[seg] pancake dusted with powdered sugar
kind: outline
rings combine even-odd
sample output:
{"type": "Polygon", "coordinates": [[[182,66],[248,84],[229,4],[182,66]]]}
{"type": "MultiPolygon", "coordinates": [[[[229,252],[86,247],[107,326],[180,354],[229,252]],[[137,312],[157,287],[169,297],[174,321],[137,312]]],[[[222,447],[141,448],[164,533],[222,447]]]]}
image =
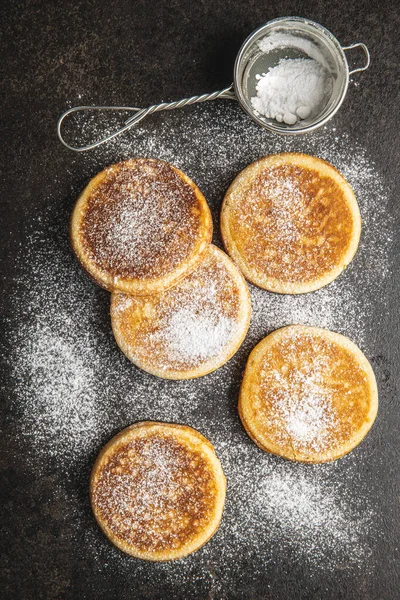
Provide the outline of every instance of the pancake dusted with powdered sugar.
{"type": "Polygon", "coordinates": [[[221,214],[221,230],[227,252],[249,280],[260,287],[273,292],[291,294],[304,293],[319,289],[334,280],[351,261],[358,247],[361,229],[361,220],[358,205],[351,187],[342,175],[328,163],[316,157],[294,153],[285,153],[262,158],[244,169],[234,180],[226,193],[221,214]]]}
{"type": "Polygon", "coordinates": [[[226,481],[219,461],[210,442],[197,431],[187,426],[153,422],[141,422],[125,429],[112,439],[99,454],[91,475],[90,490],[92,507],[99,525],[110,540],[122,550],[138,558],[155,561],[173,560],[190,554],[206,543],[218,528],[224,507],[226,487],[226,481]]]}
{"type": "Polygon", "coordinates": [[[129,160],[110,166],[91,180],[76,203],[71,220],[71,238],[74,251],[85,270],[97,283],[110,291],[120,291],[137,295],[158,293],[174,285],[193,270],[201,261],[211,241],[212,233],[212,219],[207,203],[197,186],[183,173],[175,167],[162,161],[142,158],[129,160]]]}
{"type": "Polygon", "coordinates": [[[268,336],[257,345],[249,356],[240,392],[239,413],[244,426],[252,439],[263,449],[291,460],[316,463],[334,460],[349,452],[359,444],[368,432],[376,417],[378,405],[378,395],[375,377],[369,362],[359,348],[345,336],[324,329],[299,325],[294,325],[279,329],[268,336]]]}
{"type": "Polygon", "coordinates": [[[251,312],[251,303],[247,285],[242,275],[224,252],[211,245],[201,265],[191,274],[172,288],[161,294],[147,297],[135,297],[117,293],[112,295],[111,306],[112,327],[117,343],[130,360],[140,368],[159,377],[173,379],[186,379],[202,376],[218,368],[231,358],[241,344],[248,330],[251,312]]]}

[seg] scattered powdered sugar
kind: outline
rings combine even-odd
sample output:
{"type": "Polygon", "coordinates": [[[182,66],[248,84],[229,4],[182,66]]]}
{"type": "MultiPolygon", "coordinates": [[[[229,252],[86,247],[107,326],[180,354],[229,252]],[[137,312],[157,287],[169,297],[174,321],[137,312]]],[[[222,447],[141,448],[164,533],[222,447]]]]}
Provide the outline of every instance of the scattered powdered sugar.
{"type": "MultiPolygon", "coordinates": [[[[268,203],[273,216],[269,221],[263,232],[264,237],[268,235],[268,228],[273,231],[273,235],[279,244],[296,242],[302,234],[299,225],[306,225],[306,210],[305,205],[307,201],[307,197],[297,179],[290,174],[285,178],[271,171],[268,177],[263,178],[262,182],[257,185],[252,189],[248,203],[248,214],[253,219],[258,218],[260,209],[259,202],[260,199],[268,203]]],[[[247,215],[243,215],[242,220],[245,225],[247,221],[247,215]]],[[[250,223],[249,227],[250,231],[252,227],[250,223]]]]}
{"type": "Polygon", "coordinates": [[[194,273],[180,283],[170,295],[170,301],[165,310],[165,314],[159,321],[157,329],[151,339],[166,349],[166,358],[168,362],[176,363],[177,367],[187,365],[194,367],[221,356],[233,341],[238,330],[242,330],[244,323],[239,321],[241,304],[239,297],[240,291],[223,262],[219,262],[219,255],[213,252],[194,273]],[[229,293],[230,297],[225,299],[229,293]]]}
{"type": "MultiPolygon", "coordinates": [[[[61,422],[62,417],[66,418],[65,427],[74,431],[73,435],[83,436],[97,426],[96,406],[93,400],[94,374],[86,354],[78,354],[76,345],[67,334],[61,338],[54,328],[46,315],[45,319],[38,317],[36,324],[36,328],[19,354],[20,360],[25,361],[26,369],[19,373],[18,383],[28,396],[30,392],[38,410],[41,403],[43,410],[37,415],[33,409],[29,416],[32,420],[32,425],[38,420],[37,425],[41,428],[48,428],[49,433],[54,426],[55,420],[64,428],[61,422]],[[67,405],[74,398],[79,399],[82,409],[78,411],[69,410],[67,405]],[[33,387],[26,386],[26,377],[33,387]]],[[[94,349],[94,341],[85,336],[82,347],[86,347],[88,352],[94,349]]],[[[67,329],[72,325],[68,316],[60,314],[59,317],[66,316],[63,326],[67,329]]],[[[57,431],[59,435],[70,437],[66,431],[57,431]]]]}
{"type": "Polygon", "coordinates": [[[105,178],[89,196],[87,202],[87,208],[80,227],[82,244],[95,264],[118,276],[128,276],[149,279],[161,277],[170,272],[193,255],[194,246],[206,235],[201,223],[202,211],[200,203],[193,190],[169,165],[159,161],[138,160],[132,163],[124,163],[115,170],[109,170],[105,178]]]}
{"type": "Polygon", "coordinates": [[[358,478],[366,446],[336,463],[314,466],[288,463],[259,450],[242,430],[236,411],[238,388],[248,352],[271,330],[288,324],[301,323],[326,327],[349,336],[370,356],[384,311],[380,291],[390,273],[392,224],[387,211],[388,185],[364,149],[355,141],[329,127],[301,139],[274,137],[252,123],[234,103],[215,103],[155,117],[115,142],[92,153],[73,157],[71,171],[55,184],[47,215],[33,225],[37,233],[29,233],[18,258],[18,272],[9,301],[14,313],[6,332],[9,372],[8,387],[16,414],[15,435],[20,437],[28,465],[38,476],[54,468],[61,481],[79,481],[83,493],[69,496],[64,515],[77,527],[76,537],[81,540],[81,556],[91,561],[99,571],[118,570],[137,582],[145,576],[147,567],[108,545],[87,512],[86,495],[88,470],[101,446],[119,430],[137,420],[157,420],[184,423],[195,427],[214,443],[228,480],[227,505],[219,531],[204,548],[184,561],[153,566],[154,579],[190,588],[202,577],[215,597],[222,597],[228,580],[232,589],[238,584],[238,573],[245,573],[251,564],[251,578],[257,577],[257,568],[272,572],[278,564],[295,572],[298,565],[306,564],[309,571],[361,568],[364,573],[373,566],[369,558],[379,530],[379,518],[369,483],[358,478]],[[358,253],[346,271],[332,284],[314,293],[297,296],[281,296],[250,286],[253,308],[252,324],[242,348],[228,364],[208,377],[182,382],[160,380],[136,369],[117,348],[110,330],[108,293],[92,284],[81,272],[68,248],[68,214],[59,207],[78,166],[89,178],[108,164],[133,156],[148,156],[170,161],[187,173],[199,186],[212,207],[218,243],[217,223],[221,202],[228,185],[242,168],[262,155],[291,150],[314,154],[329,161],[343,173],[357,194],[363,220],[363,233],[358,253]]]}
{"type": "Polygon", "coordinates": [[[321,450],[327,447],[328,436],[336,424],[336,420],[333,412],[331,406],[327,403],[323,393],[323,388],[319,388],[313,393],[301,398],[301,401],[292,402],[292,399],[288,396],[285,397],[285,402],[280,402],[277,409],[282,419],[284,420],[287,432],[291,435],[292,439],[298,442],[303,446],[307,444],[314,450],[321,450]]]}
{"type": "Polygon", "coordinates": [[[182,542],[193,537],[209,522],[213,504],[209,501],[213,496],[215,480],[211,467],[201,454],[182,445],[173,435],[165,433],[163,438],[150,433],[143,438],[127,441],[99,468],[92,491],[93,498],[102,519],[119,539],[127,540],[140,550],[164,550],[169,547],[178,548],[182,542]]]}
{"type": "Polygon", "coordinates": [[[162,333],[163,337],[168,340],[168,344],[172,354],[178,358],[182,357],[186,359],[203,360],[219,354],[221,350],[232,338],[235,326],[235,321],[221,314],[216,314],[216,310],[204,310],[198,315],[194,314],[190,309],[183,307],[172,314],[167,326],[162,333]]]}
{"type": "Polygon", "coordinates": [[[274,228],[279,240],[297,240],[300,234],[299,230],[293,217],[297,214],[304,212],[304,193],[295,178],[280,179],[279,177],[275,177],[270,181],[264,181],[262,192],[271,203],[273,212],[276,219],[274,228]]]}
{"type": "MultiPolygon", "coordinates": [[[[316,569],[334,570],[338,568],[354,574],[354,569],[360,568],[364,574],[368,571],[372,550],[366,540],[373,531],[376,536],[377,516],[368,501],[354,494],[354,490],[359,488],[356,472],[357,466],[348,459],[337,465],[307,466],[282,462],[264,453],[251,444],[243,443],[243,436],[235,434],[236,440],[230,439],[216,448],[228,481],[227,500],[220,528],[211,541],[196,554],[178,563],[158,565],[152,574],[152,578],[177,584],[191,586],[195,574],[197,584],[209,581],[216,598],[224,598],[224,591],[229,584],[231,592],[240,585],[237,577],[238,569],[251,566],[251,580],[267,570],[272,575],[278,564],[282,564],[293,573],[306,569],[311,578],[316,569]]],[[[111,549],[96,531],[87,529],[85,551],[88,556],[95,556],[100,570],[113,569],[130,571],[134,568],[138,579],[146,575],[146,565],[137,562],[133,565],[129,558],[111,549]]]]}
{"type": "Polygon", "coordinates": [[[67,253],[62,253],[53,240],[42,232],[34,234],[29,242],[28,255],[24,254],[23,258],[29,271],[30,284],[26,291],[23,284],[24,303],[15,308],[21,325],[7,334],[10,345],[10,362],[13,390],[21,405],[23,415],[20,425],[21,433],[28,436],[37,449],[56,457],[63,456],[67,461],[84,447],[104,420],[103,408],[97,400],[101,388],[99,378],[102,369],[99,361],[104,336],[93,326],[92,321],[96,300],[85,288],[86,281],[79,275],[68,273],[66,266],[70,259],[67,253]],[[81,319],[80,312],[76,310],[77,304],[85,311],[85,318],[81,319]]]}
{"type": "MultiPolygon", "coordinates": [[[[326,450],[332,442],[332,435],[337,424],[337,419],[333,410],[331,394],[332,390],[327,386],[326,373],[329,366],[325,356],[317,355],[311,365],[303,364],[301,369],[293,369],[291,374],[290,381],[277,370],[271,372],[272,385],[277,391],[275,397],[274,407],[271,413],[270,422],[277,427],[278,432],[284,425],[283,436],[289,435],[294,450],[308,448],[317,451],[326,450]]],[[[289,354],[295,355],[296,351],[295,344],[292,344],[289,354]]],[[[262,385],[266,384],[264,379],[262,385]]]]}
{"type": "Polygon", "coordinates": [[[293,477],[293,473],[282,472],[278,469],[272,469],[269,473],[258,479],[259,486],[255,499],[260,520],[264,518],[269,528],[274,534],[269,533],[268,538],[272,537],[277,545],[294,545],[297,551],[314,560],[321,555],[321,546],[337,557],[347,555],[343,548],[351,548],[353,553],[349,560],[356,562],[362,558],[366,548],[361,549],[359,543],[363,526],[369,527],[370,514],[357,514],[348,502],[346,496],[335,492],[334,488],[322,477],[315,475],[311,479],[306,472],[301,472],[293,477]]]}
{"type": "Polygon", "coordinates": [[[226,361],[226,357],[232,352],[247,331],[250,308],[246,290],[240,278],[233,275],[229,259],[214,246],[211,246],[201,265],[176,285],[159,296],[151,297],[128,297],[120,294],[114,296],[112,307],[113,326],[122,348],[128,348],[127,355],[131,357],[132,361],[150,372],[168,372],[181,375],[193,369],[200,368],[205,372],[226,361]],[[138,313],[144,316],[140,319],[131,317],[138,313]]]}
{"type": "MultiPolygon", "coordinates": [[[[321,273],[330,274],[340,263],[349,262],[348,255],[353,233],[359,227],[358,214],[350,208],[348,199],[341,189],[345,183],[335,185],[320,172],[317,177],[309,168],[301,169],[301,159],[294,164],[274,164],[267,160],[263,162],[262,172],[252,175],[252,184],[248,185],[248,171],[244,170],[235,181],[235,187],[230,197],[227,220],[236,232],[236,236],[242,240],[240,253],[244,262],[252,272],[255,281],[262,278],[260,272],[272,279],[280,281],[283,285],[296,284],[302,286],[321,277],[321,273]],[[344,216],[345,224],[339,220],[344,216]],[[355,221],[354,229],[349,225],[355,221]]],[[[323,167],[323,161],[316,169],[323,167]]]]}
{"type": "MultiPolygon", "coordinates": [[[[137,260],[137,245],[153,244],[154,234],[149,224],[149,210],[151,210],[151,203],[146,202],[147,198],[142,199],[128,194],[124,196],[121,196],[118,205],[118,213],[115,208],[113,217],[109,224],[105,235],[104,244],[99,247],[99,252],[107,253],[111,247],[112,252],[118,256],[124,257],[133,255],[137,260]]],[[[162,227],[166,224],[165,215],[161,215],[159,210],[157,215],[153,215],[154,221],[162,227]]]]}

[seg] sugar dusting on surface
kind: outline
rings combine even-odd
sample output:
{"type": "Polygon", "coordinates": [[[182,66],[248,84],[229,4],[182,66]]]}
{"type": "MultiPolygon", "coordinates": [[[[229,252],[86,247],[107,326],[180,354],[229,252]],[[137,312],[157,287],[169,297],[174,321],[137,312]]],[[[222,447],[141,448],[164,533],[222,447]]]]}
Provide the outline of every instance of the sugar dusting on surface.
{"type": "Polygon", "coordinates": [[[235,182],[235,186],[230,192],[226,206],[224,226],[233,234],[227,235],[231,245],[238,239],[237,251],[255,283],[267,277],[283,285],[288,283],[298,285],[313,283],[330,274],[349,261],[349,251],[359,231],[359,220],[357,212],[350,207],[349,194],[345,188],[345,182],[337,183],[335,172],[327,176],[325,163],[304,164],[302,157],[294,163],[275,164],[270,162],[256,163],[256,170],[241,172],[235,182]]]}
{"type": "MultiPolygon", "coordinates": [[[[183,382],[161,381],[134,368],[116,347],[109,328],[108,295],[88,281],[79,270],[67,246],[67,215],[52,211],[35,225],[37,233],[31,236],[19,255],[20,279],[14,283],[11,302],[21,325],[16,329],[8,329],[10,389],[19,418],[15,431],[27,449],[27,462],[37,475],[55,467],[62,479],[85,481],[95,454],[116,431],[137,420],[149,419],[181,422],[197,428],[214,443],[228,480],[227,504],[220,530],[209,544],[192,557],[178,563],[154,565],[154,580],[170,581],[172,585],[191,585],[199,566],[216,598],[249,565],[272,572],[278,561],[287,568],[306,564],[308,571],[362,568],[368,571],[372,540],[376,535],[377,516],[365,482],[359,481],[357,467],[361,456],[358,452],[336,463],[313,467],[285,462],[261,452],[242,431],[235,408],[240,375],[250,349],[271,330],[287,324],[300,323],[327,327],[349,336],[369,355],[373,349],[375,327],[379,328],[379,317],[372,300],[390,272],[391,223],[386,213],[387,197],[384,180],[361,146],[330,128],[299,139],[276,138],[252,124],[236,105],[212,103],[181,115],[172,113],[91,154],[74,158],[86,169],[88,179],[107,164],[135,155],[149,156],[173,162],[192,178],[210,201],[216,224],[222,197],[232,179],[247,164],[268,153],[292,150],[314,154],[331,162],[344,174],[356,192],[363,219],[363,233],[359,251],[349,268],[331,285],[314,293],[300,296],[279,296],[251,287],[253,317],[250,331],[240,351],[224,368],[202,379],[183,382]]],[[[82,554],[101,570],[116,569],[141,579],[148,568],[108,545],[88,515],[81,497],[71,495],[67,505],[82,542],[82,554]]]]}
{"type": "Polygon", "coordinates": [[[114,296],[112,312],[113,316],[113,326],[122,342],[122,347],[129,346],[131,359],[143,368],[147,366],[150,372],[170,370],[183,374],[187,371],[201,367],[205,372],[224,361],[230,350],[244,334],[248,325],[247,312],[244,311],[243,291],[225,263],[224,257],[216,248],[212,246],[205,260],[196,270],[162,295],[153,299],[144,297],[135,298],[122,295],[114,296]],[[132,319],[132,314],[141,314],[144,318],[132,319]]]}
{"type": "Polygon", "coordinates": [[[235,322],[231,319],[222,315],[216,315],[214,310],[204,311],[198,316],[188,308],[182,308],[172,315],[163,334],[168,341],[172,354],[185,359],[200,360],[208,359],[219,354],[222,348],[228,343],[232,336],[235,322]]]}
{"type": "Polygon", "coordinates": [[[230,233],[227,237],[231,245],[238,239],[236,250],[254,282],[263,281],[265,277],[272,279],[275,286],[289,284],[297,286],[317,282],[324,276],[328,276],[350,261],[349,251],[358,238],[359,230],[359,217],[356,209],[352,210],[345,182],[337,183],[335,172],[326,175],[326,163],[308,160],[308,165],[301,156],[293,163],[274,164],[270,162],[256,163],[256,171],[251,168],[250,175],[246,169],[240,173],[229,195],[224,215],[224,225],[230,233]]]}
{"type": "Polygon", "coordinates": [[[131,544],[140,551],[165,551],[179,549],[182,544],[194,538],[208,525],[215,512],[215,477],[213,469],[201,453],[185,445],[174,432],[150,432],[143,437],[127,440],[114,451],[98,470],[92,494],[98,513],[117,538],[131,544]]]}
{"type": "MultiPolygon", "coordinates": [[[[268,198],[271,203],[271,210],[274,216],[274,233],[279,244],[290,241],[296,242],[301,235],[301,231],[295,217],[299,215],[304,215],[304,207],[306,200],[305,194],[295,178],[289,176],[280,178],[275,172],[270,172],[268,178],[263,179],[263,185],[254,190],[252,196],[261,193],[263,198],[268,198]]],[[[252,203],[249,208],[252,212],[256,208],[252,203]]]]}
{"type": "Polygon", "coordinates": [[[252,431],[262,444],[268,447],[268,443],[279,447],[283,456],[295,459],[321,459],[319,453],[340,455],[349,450],[349,444],[361,426],[368,422],[372,385],[358,356],[352,349],[343,345],[343,340],[322,335],[323,330],[292,326],[279,331],[279,337],[271,335],[253,360],[251,372],[246,371],[246,393],[241,397],[243,411],[250,416],[252,409],[258,414],[253,424],[252,431]]]}
{"type": "MultiPolygon", "coordinates": [[[[327,450],[333,441],[335,429],[339,423],[333,407],[332,398],[332,390],[329,386],[327,379],[331,365],[324,354],[317,354],[312,363],[302,362],[299,369],[293,369],[289,377],[284,376],[281,370],[274,369],[269,373],[265,373],[260,386],[266,386],[268,395],[275,389],[275,402],[269,416],[269,424],[285,438],[289,437],[294,451],[301,450],[310,452],[327,450]]],[[[295,342],[289,346],[287,354],[288,365],[296,365],[297,351],[295,342]]],[[[312,339],[307,342],[312,346],[312,339]]]]}
{"type": "Polygon", "coordinates": [[[105,177],[90,194],[86,200],[86,207],[80,227],[81,244],[93,263],[111,274],[149,279],[162,277],[172,272],[184,262],[193,257],[198,243],[207,237],[207,232],[202,222],[205,217],[201,204],[192,187],[188,184],[168,165],[159,161],[138,160],[134,162],[119,165],[117,169],[108,170],[105,177]]]}

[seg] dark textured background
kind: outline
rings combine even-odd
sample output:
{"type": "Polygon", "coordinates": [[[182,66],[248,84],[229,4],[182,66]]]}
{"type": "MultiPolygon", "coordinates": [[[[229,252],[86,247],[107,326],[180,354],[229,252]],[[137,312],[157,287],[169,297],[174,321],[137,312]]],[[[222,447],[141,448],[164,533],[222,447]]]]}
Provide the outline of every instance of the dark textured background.
{"type": "MultiPolygon", "coordinates": [[[[360,85],[346,100],[340,112],[340,126],[361,141],[395,191],[391,196],[390,210],[397,218],[400,214],[398,73],[400,13],[394,0],[376,2],[343,0],[337,2],[280,0],[271,2],[229,0],[225,2],[170,0],[161,2],[112,0],[66,2],[2,0],[1,7],[2,126],[1,147],[2,162],[1,191],[2,238],[0,271],[3,277],[2,317],[13,317],[8,296],[11,281],[19,276],[16,256],[33,215],[47,207],[51,196],[55,213],[69,212],[77,192],[89,177],[104,166],[100,158],[95,168],[61,146],[56,136],[55,121],[67,105],[81,104],[80,94],[86,103],[143,105],[218,89],[230,84],[234,57],[246,35],[268,20],[279,16],[296,15],[308,17],[328,27],[343,44],[363,40],[372,52],[372,67],[360,78],[360,85]]],[[[83,531],[70,536],[70,524],[62,518],[63,504],[52,505],[53,491],[60,473],[49,462],[40,478],[26,464],[22,447],[14,438],[16,416],[10,409],[6,378],[3,403],[0,492],[2,504],[0,597],[24,599],[93,598],[189,598],[189,591],[152,581],[152,565],[148,566],[146,580],[140,585],[129,570],[108,570],[99,575],[96,565],[80,553],[83,531]]],[[[388,600],[399,598],[399,433],[398,429],[399,337],[399,281],[395,276],[388,287],[388,317],[381,333],[375,366],[382,395],[380,437],[374,447],[379,468],[365,467],[372,490],[380,489],[384,529],[376,550],[374,574],[360,574],[353,580],[338,573],[320,573],[311,585],[300,569],[274,572],[273,594],[266,591],[270,575],[252,577],[252,564],[243,564],[243,573],[235,573],[231,588],[224,590],[223,597],[257,599],[330,598],[388,600]]],[[[200,585],[191,587],[190,598],[222,598],[222,594],[200,585]]],[[[89,510],[84,519],[84,527],[93,527],[89,510]]],[[[400,246],[397,238],[396,259],[400,266],[400,246]]],[[[84,495],[85,473],[80,493],[84,495]]]]}

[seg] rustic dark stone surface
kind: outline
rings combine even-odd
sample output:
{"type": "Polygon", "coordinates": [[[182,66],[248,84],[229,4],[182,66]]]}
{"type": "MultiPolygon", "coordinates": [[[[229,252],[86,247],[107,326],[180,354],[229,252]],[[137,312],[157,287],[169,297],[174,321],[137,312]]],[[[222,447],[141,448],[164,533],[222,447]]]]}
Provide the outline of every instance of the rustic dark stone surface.
{"type": "MultiPolygon", "coordinates": [[[[85,103],[142,105],[222,88],[230,83],[234,57],[244,38],[259,25],[275,17],[295,14],[311,18],[331,29],[343,44],[363,40],[371,50],[372,66],[362,77],[362,84],[347,98],[340,114],[341,128],[360,139],[392,187],[390,209],[399,219],[399,71],[398,67],[400,15],[394,0],[317,2],[283,0],[270,3],[251,0],[222,2],[175,0],[152,2],[130,0],[61,2],[33,0],[2,2],[1,62],[3,67],[1,212],[3,217],[1,259],[3,318],[11,314],[8,298],[9,282],[19,274],[14,258],[24,238],[31,216],[45,208],[51,195],[59,214],[68,214],[75,195],[87,180],[88,166],[59,144],[54,124],[68,102],[80,104],[79,95],[85,93],[85,103]]],[[[399,421],[398,417],[399,363],[399,281],[396,275],[387,287],[389,313],[379,337],[374,363],[381,392],[380,420],[373,443],[376,461],[362,467],[370,482],[371,494],[380,498],[383,524],[380,541],[375,545],[374,572],[345,577],[341,571],[318,574],[312,582],[299,565],[286,571],[269,566],[265,577],[252,575],[254,565],[245,561],[225,592],[215,592],[203,582],[183,588],[152,578],[158,567],[148,564],[147,577],[138,581],[134,568],[119,571],[115,565],[99,571],[95,556],[83,556],[81,550],[86,529],[94,527],[86,494],[87,474],[94,456],[88,456],[86,472],[77,474],[77,480],[57,493],[60,473],[50,460],[40,477],[27,467],[23,449],[13,436],[18,415],[10,411],[7,383],[2,387],[3,429],[1,441],[1,559],[0,596],[5,599],[69,599],[186,598],[307,599],[333,599],[394,600],[399,597],[399,421]],[[73,524],[63,516],[69,493],[81,496],[84,512],[73,524]]],[[[107,311],[108,296],[99,290],[99,306],[107,311]]],[[[397,238],[395,251],[398,268],[400,264],[400,242],[397,238]]]]}

